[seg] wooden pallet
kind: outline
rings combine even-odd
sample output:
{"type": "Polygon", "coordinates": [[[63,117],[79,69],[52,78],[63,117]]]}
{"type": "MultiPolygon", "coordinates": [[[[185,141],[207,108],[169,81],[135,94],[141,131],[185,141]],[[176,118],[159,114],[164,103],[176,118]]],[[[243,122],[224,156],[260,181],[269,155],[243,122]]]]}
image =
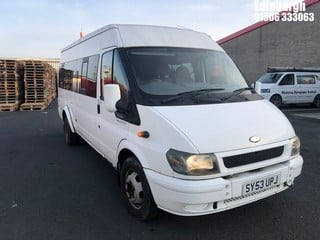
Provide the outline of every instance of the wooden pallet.
{"type": "Polygon", "coordinates": [[[0,104],[7,104],[20,103],[22,99],[22,95],[1,95],[0,98],[0,104]]]}
{"type": "Polygon", "coordinates": [[[37,103],[25,103],[21,104],[20,109],[20,111],[40,111],[46,109],[48,106],[48,104],[44,102],[41,102],[37,103]]]}
{"type": "Polygon", "coordinates": [[[0,79],[0,87],[10,88],[13,87],[19,87],[23,86],[23,83],[19,81],[1,81],[0,79]]]}
{"type": "Polygon", "coordinates": [[[9,60],[1,59],[0,62],[0,73],[7,74],[5,73],[14,74],[21,71],[21,62],[14,60],[9,60]]]}
{"type": "Polygon", "coordinates": [[[1,88],[0,86],[0,97],[1,95],[0,100],[2,96],[19,96],[23,94],[23,90],[18,88],[1,88]]]}
{"type": "Polygon", "coordinates": [[[16,80],[17,78],[17,81],[20,77],[21,76],[14,71],[15,72],[9,72],[9,74],[6,70],[5,72],[0,73],[0,79],[3,80],[8,80],[6,79],[12,80],[16,80]]]}
{"type": "Polygon", "coordinates": [[[19,103],[8,103],[6,104],[0,104],[0,112],[8,111],[12,112],[10,111],[15,111],[19,109],[19,103]]]}

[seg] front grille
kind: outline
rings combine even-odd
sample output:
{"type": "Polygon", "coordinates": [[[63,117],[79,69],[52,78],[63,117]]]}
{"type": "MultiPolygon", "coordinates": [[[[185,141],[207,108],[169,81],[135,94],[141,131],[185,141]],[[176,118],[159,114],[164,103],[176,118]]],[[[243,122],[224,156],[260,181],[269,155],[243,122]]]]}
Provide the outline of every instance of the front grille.
{"type": "Polygon", "coordinates": [[[260,151],[253,152],[237,155],[226,157],[223,158],[223,161],[226,168],[231,168],[249,164],[258,162],[263,161],[281,156],[284,150],[284,146],[279,146],[281,147],[277,147],[260,151]]]}

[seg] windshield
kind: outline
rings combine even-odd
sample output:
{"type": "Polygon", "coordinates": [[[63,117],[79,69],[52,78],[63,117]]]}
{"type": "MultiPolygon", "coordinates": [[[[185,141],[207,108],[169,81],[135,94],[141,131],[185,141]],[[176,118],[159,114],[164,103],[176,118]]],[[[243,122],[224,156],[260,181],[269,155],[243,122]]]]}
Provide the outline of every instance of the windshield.
{"type": "Polygon", "coordinates": [[[266,74],[260,77],[257,81],[263,83],[276,83],[283,74],[281,73],[271,73],[273,74],[269,73],[271,74],[266,74]]]}
{"type": "Polygon", "coordinates": [[[172,97],[169,99],[179,99],[171,96],[181,95],[198,92],[205,93],[210,92],[210,95],[224,94],[232,92],[238,89],[249,87],[238,69],[229,57],[225,53],[220,51],[194,49],[176,48],[129,48],[127,53],[134,76],[140,91],[150,98],[158,98],[172,97]]]}

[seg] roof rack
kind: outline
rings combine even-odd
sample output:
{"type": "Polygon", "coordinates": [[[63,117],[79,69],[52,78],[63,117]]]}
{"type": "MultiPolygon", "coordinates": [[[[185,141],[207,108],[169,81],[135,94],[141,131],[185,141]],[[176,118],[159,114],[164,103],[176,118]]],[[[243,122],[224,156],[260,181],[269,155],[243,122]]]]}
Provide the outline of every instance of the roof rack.
{"type": "Polygon", "coordinates": [[[267,73],[280,72],[320,72],[320,68],[303,67],[267,67],[267,73]]]}

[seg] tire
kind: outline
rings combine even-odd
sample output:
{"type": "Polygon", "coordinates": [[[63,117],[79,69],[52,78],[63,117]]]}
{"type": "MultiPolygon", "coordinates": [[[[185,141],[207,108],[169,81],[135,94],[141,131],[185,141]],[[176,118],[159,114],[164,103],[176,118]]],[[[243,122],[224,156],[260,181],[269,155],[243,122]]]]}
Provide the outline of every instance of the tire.
{"type": "Polygon", "coordinates": [[[274,104],[276,107],[280,108],[280,107],[282,104],[282,97],[280,95],[276,94],[277,95],[273,95],[270,99],[270,102],[274,104]]]}
{"type": "Polygon", "coordinates": [[[121,194],[129,213],[139,220],[144,221],[149,220],[157,216],[159,210],[158,209],[155,203],[148,183],[142,167],[138,161],[137,157],[130,157],[125,160],[122,166],[120,172],[120,184],[121,194]]]}
{"type": "Polygon", "coordinates": [[[314,107],[319,108],[320,108],[320,95],[318,95],[314,98],[313,105],[314,107]]]}
{"type": "Polygon", "coordinates": [[[70,146],[75,145],[78,143],[79,138],[78,134],[72,132],[67,118],[65,116],[64,121],[64,135],[66,143],[66,144],[70,146]]]}

